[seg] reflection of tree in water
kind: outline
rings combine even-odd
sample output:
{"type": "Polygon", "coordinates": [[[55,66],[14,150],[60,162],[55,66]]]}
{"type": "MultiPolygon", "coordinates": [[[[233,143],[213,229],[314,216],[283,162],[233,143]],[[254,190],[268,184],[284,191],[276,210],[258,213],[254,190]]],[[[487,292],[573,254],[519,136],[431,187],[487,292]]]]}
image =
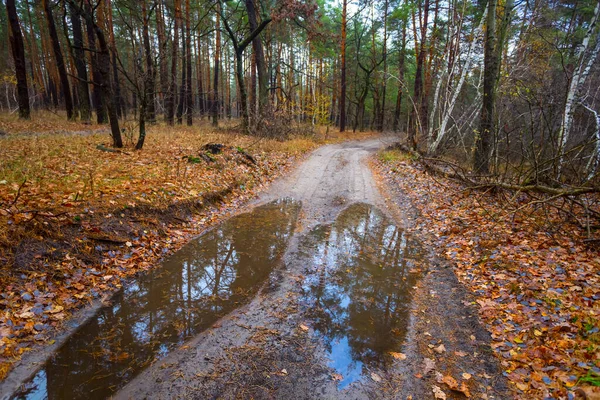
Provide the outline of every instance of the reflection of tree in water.
{"type": "Polygon", "coordinates": [[[258,208],[253,212],[234,217],[182,249],[165,262],[159,270],[127,287],[111,306],[104,309],[77,332],[46,366],[48,398],[104,398],[128,381],[153,359],[184,339],[207,328],[223,315],[231,311],[259,288],[284,252],[299,210],[299,204],[289,201],[282,201],[258,208]]]}
{"type": "Polygon", "coordinates": [[[406,235],[381,213],[364,204],[357,204],[342,212],[333,225],[319,228],[314,233],[317,244],[314,254],[314,262],[318,267],[317,273],[307,279],[305,286],[309,300],[314,306],[312,310],[316,330],[322,335],[329,352],[340,341],[347,340],[351,359],[370,365],[382,365],[384,359],[382,355],[390,351],[396,351],[404,337],[408,320],[409,290],[414,285],[415,275],[409,272],[415,260],[420,259],[420,250],[406,235]]]}

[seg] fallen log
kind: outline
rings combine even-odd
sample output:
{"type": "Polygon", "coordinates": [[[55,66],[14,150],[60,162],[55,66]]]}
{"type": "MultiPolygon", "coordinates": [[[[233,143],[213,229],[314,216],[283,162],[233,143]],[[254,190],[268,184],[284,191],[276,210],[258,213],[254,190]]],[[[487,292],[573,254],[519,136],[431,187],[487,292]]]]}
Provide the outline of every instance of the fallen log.
{"type": "Polygon", "coordinates": [[[411,155],[429,172],[447,178],[456,179],[466,184],[472,189],[502,189],[514,191],[539,193],[553,196],[554,198],[561,197],[572,197],[590,193],[600,193],[600,188],[592,186],[574,187],[567,186],[555,187],[537,184],[526,184],[508,183],[495,180],[490,176],[481,176],[471,175],[461,167],[448,161],[440,159],[428,157],[419,152],[410,149],[402,144],[398,143],[389,147],[389,149],[398,149],[411,155]],[[435,163],[444,163],[448,168],[441,167],[435,163]]]}

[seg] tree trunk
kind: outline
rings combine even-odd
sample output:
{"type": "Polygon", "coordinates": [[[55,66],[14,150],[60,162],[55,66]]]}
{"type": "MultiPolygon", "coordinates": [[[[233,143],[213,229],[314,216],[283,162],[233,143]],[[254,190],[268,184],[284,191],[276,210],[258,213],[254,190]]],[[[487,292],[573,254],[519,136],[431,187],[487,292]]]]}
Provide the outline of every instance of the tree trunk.
{"type": "Polygon", "coordinates": [[[81,21],[81,17],[78,11],[73,6],[69,6],[73,33],[73,52],[77,74],[79,80],[77,86],[79,101],[80,119],[85,122],[89,122],[91,118],[91,107],[89,97],[88,79],[85,58],[84,46],[81,21]]]}
{"type": "Polygon", "coordinates": [[[398,62],[399,74],[398,90],[394,115],[393,128],[394,132],[398,132],[400,128],[400,121],[402,101],[402,96],[403,96],[405,81],[404,83],[405,63],[406,41],[406,21],[403,21],[402,32],[402,46],[399,53],[399,58],[398,62]]]}
{"type": "Polygon", "coordinates": [[[183,113],[185,109],[185,102],[187,98],[186,93],[187,84],[186,83],[187,66],[186,47],[185,27],[182,22],[181,28],[182,38],[181,37],[182,47],[182,54],[181,83],[179,97],[179,103],[177,109],[177,124],[182,124],[183,120],[183,113]]]}
{"type": "Polygon", "coordinates": [[[480,24],[473,33],[471,41],[468,48],[465,63],[463,66],[459,80],[456,87],[453,90],[451,98],[447,108],[444,110],[441,124],[435,140],[431,144],[429,148],[430,153],[435,154],[446,133],[446,129],[457,101],[462,89],[462,87],[470,70],[471,63],[473,59],[472,52],[476,42],[480,36],[483,29],[483,25],[487,15],[488,10],[486,9],[482,17],[480,24]]]}
{"type": "Polygon", "coordinates": [[[560,177],[564,154],[573,122],[575,109],[579,95],[580,88],[590,71],[592,66],[600,51],[600,31],[596,41],[596,45],[586,64],[585,60],[590,42],[598,21],[600,10],[600,1],[596,5],[595,11],[582,43],[579,49],[578,60],[571,78],[568,91],[566,95],[564,110],[558,134],[558,149],[559,157],[558,174],[560,177]]]}
{"type": "Polygon", "coordinates": [[[384,129],[386,98],[387,74],[387,22],[388,12],[389,0],[385,0],[384,5],[384,15],[383,26],[384,30],[383,43],[383,76],[381,92],[381,101],[380,114],[378,118],[378,123],[377,130],[381,133],[384,129]]]}
{"type": "Polygon", "coordinates": [[[16,71],[19,114],[19,119],[30,119],[30,108],[28,91],[24,44],[15,4],[15,0],[6,0],[6,5],[9,22],[9,38],[16,71]]]}
{"type": "Polygon", "coordinates": [[[146,66],[144,84],[145,95],[146,99],[144,99],[146,111],[146,118],[150,124],[156,123],[155,106],[155,94],[154,69],[152,55],[152,50],[150,45],[149,30],[149,21],[150,17],[147,15],[146,0],[141,1],[143,26],[142,31],[146,66]]]}
{"type": "MultiPolygon", "coordinates": [[[[262,117],[268,105],[269,100],[268,85],[268,79],[264,51],[260,34],[253,39],[252,43],[258,77],[258,115],[262,117]]],[[[256,8],[253,0],[245,0],[245,3],[248,15],[248,19],[251,31],[257,30],[258,25],[256,15],[256,8]]]]}
{"type": "Polygon", "coordinates": [[[169,82],[167,59],[167,42],[165,36],[164,8],[163,2],[159,0],[156,6],[155,12],[158,42],[158,50],[159,48],[158,56],[160,84],[160,88],[162,104],[164,110],[166,107],[166,98],[168,92],[169,82]]]}
{"type": "Polygon", "coordinates": [[[346,123],[346,51],[347,21],[347,0],[343,0],[342,16],[341,39],[341,83],[340,98],[339,102],[340,106],[340,112],[339,110],[340,118],[339,124],[340,128],[340,132],[344,132],[346,123]]]}
{"type": "Polygon", "coordinates": [[[480,127],[475,139],[474,171],[479,174],[485,174],[489,173],[489,157],[494,129],[494,113],[496,96],[495,89],[496,75],[499,68],[499,59],[496,50],[496,16],[497,0],[489,0],[485,38],[484,45],[484,71],[483,94],[483,100],[480,118],[480,127]]]}
{"type": "Polygon", "coordinates": [[[113,77],[114,90],[115,98],[115,102],[117,110],[117,115],[120,117],[126,116],[126,111],[123,102],[121,91],[117,65],[117,48],[114,35],[114,30],[112,16],[112,7],[111,0],[106,0],[107,9],[108,13],[108,27],[110,35],[111,51],[111,58],[113,77]]]}
{"type": "Polygon", "coordinates": [[[216,127],[218,126],[218,111],[219,95],[218,90],[219,68],[219,55],[221,48],[220,25],[220,10],[221,6],[220,3],[216,6],[219,7],[219,12],[217,13],[215,26],[216,32],[215,42],[214,63],[214,72],[213,93],[212,116],[212,125],[216,127]]]}
{"type": "Polygon", "coordinates": [[[193,122],[193,104],[192,81],[192,65],[191,60],[192,60],[190,24],[190,15],[191,11],[190,6],[190,0],[186,0],[186,57],[187,67],[186,74],[187,78],[186,83],[186,114],[187,118],[186,121],[188,126],[191,126],[193,122]]]}
{"type": "MultiPolygon", "coordinates": [[[[427,117],[424,113],[427,111],[423,104],[427,102],[424,98],[424,81],[423,72],[425,60],[425,50],[430,0],[425,0],[423,10],[422,21],[420,17],[421,29],[421,37],[417,52],[413,102],[412,117],[412,126],[409,130],[409,145],[413,151],[417,149],[417,138],[422,130],[423,124],[427,117]]],[[[414,12],[413,14],[413,21],[414,29],[416,29],[414,22],[414,12]]],[[[419,13],[421,18],[421,9],[419,6],[419,13]]]]}
{"type": "Polygon", "coordinates": [[[77,8],[86,21],[87,27],[92,29],[98,39],[99,49],[96,54],[98,77],[100,83],[97,84],[101,92],[102,101],[106,106],[108,113],[111,129],[111,134],[113,141],[113,146],[119,148],[123,147],[123,145],[115,103],[116,100],[112,92],[111,79],[110,73],[111,67],[110,52],[104,31],[98,25],[94,20],[91,7],[88,7],[84,10],[80,8],[78,0],[68,0],[70,5],[77,8]]]}
{"type": "Polygon", "coordinates": [[[174,124],[175,103],[176,95],[177,61],[178,56],[179,36],[179,26],[181,15],[181,4],[180,0],[174,0],[175,15],[174,26],[174,34],[172,47],[171,68],[171,72],[165,107],[166,108],[165,121],[170,125],[174,124]]]}
{"type": "MultiPolygon", "coordinates": [[[[94,25],[92,17],[88,18],[85,18],[86,22],[86,28],[88,40],[88,47],[91,51],[90,60],[91,58],[92,79],[93,83],[92,90],[92,102],[96,112],[97,122],[99,124],[103,124],[107,122],[106,108],[103,99],[102,90],[103,83],[99,65],[99,55],[96,51],[96,35],[94,29],[94,25]]],[[[92,11],[90,6],[86,4],[85,12],[91,16],[92,11]]]]}
{"type": "Polygon", "coordinates": [[[52,44],[55,61],[58,71],[67,114],[67,118],[70,120],[74,119],[73,105],[67,73],[60,45],[55,23],[50,6],[49,0],[42,0],[42,3],[45,14],[49,32],[50,39],[52,44]]]}

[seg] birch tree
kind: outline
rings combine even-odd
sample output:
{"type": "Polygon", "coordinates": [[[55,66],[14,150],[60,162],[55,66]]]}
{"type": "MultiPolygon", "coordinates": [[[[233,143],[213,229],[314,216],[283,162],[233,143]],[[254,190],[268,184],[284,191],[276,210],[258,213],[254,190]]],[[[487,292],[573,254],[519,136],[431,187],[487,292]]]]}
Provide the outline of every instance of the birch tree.
{"type": "Polygon", "coordinates": [[[598,18],[600,11],[600,0],[596,5],[594,14],[585,35],[582,43],[577,50],[577,60],[566,96],[565,104],[561,123],[558,134],[558,176],[560,177],[564,159],[564,155],[573,123],[575,108],[579,100],[580,91],[589,74],[594,63],[600,52],[600,31],[596,32],[598,18]],[[590,52],[589,48],[595,33],[596,35],[596,43],[594,47],[590,52]]]}

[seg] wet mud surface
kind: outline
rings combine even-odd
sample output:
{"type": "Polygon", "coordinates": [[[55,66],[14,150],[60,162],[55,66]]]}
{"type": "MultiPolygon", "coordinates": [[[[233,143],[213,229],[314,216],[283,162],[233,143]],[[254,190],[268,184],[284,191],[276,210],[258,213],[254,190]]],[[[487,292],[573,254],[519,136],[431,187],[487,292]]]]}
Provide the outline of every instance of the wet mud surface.
{"type": "Polygon", "coordinates": [[[374,206],[363,203],[353,203],[341,211],[333,222],[317,225],[297,237],[286,257],[285,267],[273,273],[270,283],[250,305],[226,318],[207,335],[188,344],[192,351],[176,353],[150,368],[118,394],[116,398],[146,398],[195,397],[199,393],[208,398],[383,398],[373,380],[395,372],[398,360],[392,355],[402,350],[410,320],[411,289],[423,271],[423,253],[418,242],[374,206]]]}
{"type": "MultiPolygon", "coordinates": [[[[67,342],[37,376],[28,398],[62,398],[171,399],[175,398],[218,399],[254,398],[259,399],[434,399],[433,389],[443,375],[470,374],[468,384],[473,398],[508,398],[501,372],[489,349],[489,337],[469,306],[471,299],[455,278],[450,266],[437,258],[435,248],[428,246],[426,228],[402,193],[391,190],[375,178],[367,163],[369,157],[388,144],[382,139],[325,146],[317,150],[287,178],[277,182],[253,204],[254,211],[233,218],[182,250],[151,276],[129,287],[67,342]]],[[[449,398],[465,398],[464,394],[443,388],[449,398]]]]}
{"type": "Polygon", "coordinates": [[[291,236],[301,205],[293,200],[281,200],[255,209],[251,212],[234,217],[190,243],[166,260],[161,267],[131,283],[111,301],[111,305],[103,308],[71,337],[45,365],[17,398],[106,398],[130,380],[153,361],[166,355],[177,345],[208,328],[217,320],[241,305],[255,294],[281,259],[291,236]]]}

